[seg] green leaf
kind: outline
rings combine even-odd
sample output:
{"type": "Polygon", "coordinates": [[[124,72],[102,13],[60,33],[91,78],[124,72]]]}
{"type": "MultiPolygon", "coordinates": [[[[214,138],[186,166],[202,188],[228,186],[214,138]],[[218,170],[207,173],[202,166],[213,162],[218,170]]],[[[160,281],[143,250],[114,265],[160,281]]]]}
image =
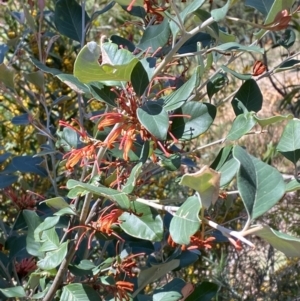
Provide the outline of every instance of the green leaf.
{"type": "Polygon", "coordinates": [[[233,150],[233,157],[239,162],[240,166],[237,176],[237,184],[239,192],[244,204],[249,217],[252,220],[257,218],[269,210],[281,199],[285,192],[285,183],[280,173],[273,167],[248,154],[244,149],[239,146],[235,146],[233,150]]]}
{"type": "Polygon", "coordinates": [[[157,59],[154,57],[147,57],[140,60],[144,68],[148,75],[148,79],[151,80],[153,76],[155,70],[156,64],[157,59]]]}
{"type": "Polygon", "coordinates": [[[253,117],[254,113],[253,112],[249,112],[247,113],[241,114],[236,117],[229,132],[227,137],[225,138],[228,140],[237,140],[247,133],[253,128],[256,123],[256,119],[253,117]]]}
{"type": "Polygon", "coordinates": [[[262,54],[264,53],[264,49],[257,46],[246,46],[239,44],[235,42],[227,42],[229,43],[225,43],[218,46],[210,49],[210,51],[218,51],[223,53],[224,52],[253,52],[262,54]]]}
{"type": "Polygon", "coordinates": [[[74,283],[63,286],[62,293],[59,300],[78,301],[84,301],[99,300],[99,296],[98,294],[90,285],[78,283],[74,283]]]}
{"type": "Polygon", "coordinates": [[[59,221],[60,219],[60,217],[58,216],[49,216],[51,217],[46,217],[44,221],[38,225],[34,231],[34,237],[36,241],[45,241],[41,239],[41,236],[42,232],[50,229],[55,227],[59,221]]]}
{"type": "Polygon", "coordinates": [[[57,250],[60,244],[59,242],[59,238],[54,227],[50,229],[42,232],[41,241],[43,241],[42,245],[39,250],[41,252],[47,252],[57,250]]]}
{"type": "Polygon", "coordinates": [[[159,47],[163,47],[167,42],[169,38],[170,34],[170,32],[169,23],[167,18],[164,18],[164,21],[159,24],[155,25],[148,26],[145,31],[137,47],[141,49],[142,50],[147,50],[151,52],[149,53],[152,53],[158,49],[159,47]]]}
{"type": "Polygon", "coordinates": [[[287,192],[291,192],[295,191],[300,190],[300,180],[296,179],[294,179],[292,180],[286,184],[285,191],[287,192]]]}
{"type": "MultiPolygon", "coordinates": [[[[217,22],[213,22],[208,26],[207,25],[206,30],[214,39],[218,40],[220,31],[217,22]]],[[[198,10],[194,11],[194,15],[195,15],[203,22],[210,18],[211,16],[211,14],[207,11],[203,9],[196,9],[198,10]]],[[[228,42],[230,41],[221,41],[223,43],[228,42]]]]}
{"type": "Polygon", "coordinates": [[[204,103],[200,102],[191,101],[186,103],[180,108],[174,111],[174,115],[184,115],[184,117],[175,117],[173,118],[170,131],[177,139],[184,140],[191,140],[197,137],[207,131],[213,122],[216,115],[216,107],[208,103],[204,103]]]}
{"type": "Polygon", "coordinates": [[[57,197],[49,199],[48,199],[40,203],[46,203],[47,206],[56,210],[59,210],[65,208],[71,207],[65,200],[63,197],[57,197]]]}
{"type": "Polygon", "coordinates": [[[289,29],[286,29],[284,33],[280,36],[278,38],[276,41],[276,44],[279,45],[283,46],[286,50],[287,49],[293,46],[295,42],[296,38],[296,35],[294,31],[293,30],[288,28],[289,29]]]}
{"type": "Polygon", "coordinates": [[[221,67],[225,72],[229,73],[235,77],[242,80],[247,80],[251,79],[252,75],[250,74],[242,74],[235,71],[231,69],[224,65],[221,66],[221,67]]]}
{"type": "Polygon", "coordinates": [[[162,156],[160,157],[161,159],[160,163],[163,168],[170,171],[174,171],[179,169],[181,165],[181,154],[179,153],[175,153],[177,154],[173,154],[168,157],[162,156]]]}
{"type": "Polygon", "coordinates": [[[230,33],[223,31],[220,27],[219,32],[219,39],[220,43],[224,43],[235,42],[236,38],[237,39],[235,35],[231,34],[228,34],[230,33]]]}
{"type": "Polygon", "coordinates": [[[30,59],[36,67],[46,73],[49,73],[55,76],[71,88],[71,89],[80,94],[89,94],[90,92],[88,87],[84,84],[79,81],[76,77],[71,74],[65,74],[60,71],[60,70],[53,68],[51,68],[45,65],[38,60],[33,57],[30,58],[30,59]]]}
{"type": "Polygon", "coordinates": [[[201,202],[197,196],[191,196],[181,205],[179,209],[173,217],[170,224],[170,234],[174,242],[178,244],[188,245],[190,242],[190,237],[198,231],[201,222],[199,218],[199,214],[201,207],[201,202]]]}
{"type": "Polygon", "coordinates": [[[2,82],[5,86],[9,88],[13,91],[15,91],[14,85],[14,81],[15,73],[14,69],[8,67],[3,63],[1,64],[0,65],[0,82],[2,82]]]}
{"type": "Polygon", "coordinates": [[[210,166],[212,169],[219,170],[230,157],[232,152],[233,147],[232,145],[228,145],[224,147],[223,147],[218,154],[214,161],[210,166]]]}
{"type": "MultiPolygon", "coordinates": [[[[204,4],[205,0],[195,0],[191,2],[179,13],[180,20],[182,21],[183,25],[187,17],[188,16],[199,8],[204,4]]],[[[174,19],[174,21],[171,20],[170,23],[170,27],[173,37],[177,37],[176,36],[179,31],[179,28],[177,24],[179,24],[179,21],[177,15],[174,19]]]]}
{"type": "Polygon", "coordinates": [[[161,241],[163,234],[163,222],[161,217],[156,210],[144,204],[137,202],[132,202],[131,206],[134,210],[135,213],[124,212],[119,218],[122,222],[119,226],[129,235],[138,238],[151,241],[161,241]]]}
{"type": "Polygon", "coordinates": [[[142,0],[138,0],[134,1],[134,2],[131,0],[116,0],[117,3],[123,6],[127,6],[126,7],[133,2],[133,4],[133,6],[139,6],[143,7],[144,3],[144,1],[142,0]]]}
{"type": "Polygon", "coordinates": [[[228,0],[226,4],[222,7],[217,9],[213,9],[211,12],[211,15],[213,19],[217,22],[225,18],[227,13],[230,6],[231,0],[228,0]]]}
{"type": "Polygon", "coordinates": [[[102,45],[102,48],[94,42],[88,42],[80,51],[75,61],[74,68],[74,75],[83,83],[88,83],[100,81],[108,84],[112,81],[130,81],[132,71],[139,60],[134,57],[132,53],[124,49],[118,49],[118,45],[111,43],[106,43],[102,45]],[[100,55],[102,49],[102,58],[103,62],[111,62],[107,63],[99,64],[98,60],[100,55]]]}
{"type": "Polygon", "coordinates": [[[44,76],[43,72],[39,71],[35,71],[37,72],[25,73],[24,76],[29,82],[33,84],[41,90],[44,89],[44,76]]]}
{"type": "Polygon", "coordinates": [[[85,33],[81,29],[85,28],[90,19],[85,11],[84,14],[84,21],[82,17],[82,7],[74,0],[58,0],[55,5],[54,20],[57,29],[61,34],[81,43],[85,36],[85,33]],[[83,26],[83,20],[85,24],[83,26]]]}
{"type": "Polygon", "coordinates": [[[257,10],[265,16],[268,14],[274,2],[274,0],[246,0],[245,3],[246,6],[248,6],[252,7],[257,10]]]}
{"type": "Polygon", "coordinates": [[[27,295],[23,287],[21,286],[14,286],[16,287],[4,288],[0,288],[0,290],[6,297],[11,298],[20,298],[27,297],[27,295]]]}
{"type": "Polygon", "coordinates": [[[233,108],[236,115],[236,116],[244,113],[243,109],[239,107],[239,102],[240,100],[245,107],[246,107],[249,112],[252,111],[257,112],[261,110],[263,101],[263,97],[259,87],[254,79],[249,79],[251,80],[246,80],[239,89],[235,96],[233,98],[231,102],[233,108]]]}
{"type": "Polygon", "coordinates": [[[40,225],[41,221],[40,217],[36,214],[36,212],[29,210],[23,210],[23,215],[26,223],[28,227],[28,232],[26,238],[26,248],[28,253],[34,256],[38,256],[39,257],[44,255],[39,250],[40,246],[41,248],[41,243],[36,241],[35,242],[34,233],[35,229],[40,225]]]}
{"type": "Polygon", "coordinates": [[[60,245],[56,250],[49,252],[47,252],[45,258],[42,259],[37,262],[37,266],[42,269],[45,270],[51,270],[57,267],[65,258],[67,254],[68,248],[68,241],[61,244],[60,245]]]}
{"type": "MultiPolygon", "coordinates": [[[[277,14],[281,11],[285,9],[286,9],[289,11],[291,11],[291,9],[295,1],[293,0],[278,0],[274,1],[270,9],[268,6],[269,11],[264,23],[265,24],[269,24],[273,22],[277,14]]],[[[254,34],[254,35],[256,39],[260,39],[266,31],[265,29],[261,29],[259,32],[255,33],[254,34]]],[[[254,0],[250,0],[252,1],[254,0]]]]}
{"type": "Polygon", "coordinates": [[[90,184],[84,183],[74,180],[70,179],[67,183],[67,188],[70,190],[67,196],[72,198],[82,194],[86,194],[88,192],[105,197],[110,200],[116,202],[121,208],[128,209],[130,208],[130,201],[126,193],[102,186],[98,187],[90,184]]]}
{"type": "Polygon", "coordinates": [[[262,226],[259,226],[262,228],[257,231],[255,231],[255,235],[259,236],[265,240],[275,248],[280,251],[284,253],[286,256],[291,257],[300,257],[300,239],[295,237],[275,230],[266,225],[262,226]]]}
{"type": "Polygon", "coordinates": [[[164,103],[163,105],[165,110],[168,111],[172,111],[181,107],[187,100],[195,88],[199,79],[199,69],[197,68],[196,70],[188,81],[184,83],[181,87],[174,92],[162,98],[164,103]]]}
{"type": "Polygon", "coordinates": [[[279,151],[282,155],[295,164],[297,163],[297,162],[300,158],[300,120],[298,119],[293,119],[288,122],[283,132],[279,142],[277,146],[277,151],[279,151]]]}
{"type": "Polygon", "coordinates": [[[220,187],[223,187],[228,185],[232,180],[235,176],[239,168],[239,166],[238,162],[234,159],[233,158],[225,162],[225,164],[220,168],[217,171],[221,173],[220,187]]]}
{"type": "Polygon", "coordinates": [[[0,189],[6,188],[7,187],[14,183],[18,180],[18,176],[10,175],[0,175],[0,189]]]}
{"type": "Polygon", "coordinates": [[[5,56],[9,49],[8,45],[1,43],[0,46],[0,64],[2,64],[4,60],[5,56]]]}
{"type": "Polygon", "coordinates": [[[163,106],[158,103],[154,101],[147,101],[144,105],[137,109],[137,117],[141,124],[154,136],[158,139],[161,140],[166,140],[169,124],[169,118],[168,114],[163,107],[163,106]]]}
{"type": "Polygon", "coordinates": [[[285,71],[297,68],[300,66],[300,60],[293,59],[289,59],[291,60],[288,60],[284,62],[275,69],[274,72],[276,73],[285,71]]]}
{"type": "Polygon", "coordinates": [[[169,272],[175,269],[179,266],[180,262],[180,260],[176,259],[164,263],[155,265],[151,267],[146,269],[142,269],[139,275],[138,280],[138,289],[134,292],[133,297],[134,297],[147,285],[152,282],[153,282],[158,279],[165,275],[169,272]]]}
{"type": "Polygon", "coordinates": [[[131,76],[131,81],[133,88],[135,92],[138,97],[142,96],[149,84],[149,79],[148,74],[144,68],[142,63],[140,62],[138,62],[132,71],[131,76]]]}
{"type": "Polygon", "coordinates": [[[221,174],[215,171],[207,166],[203,166],[201,170],[195,173],[187,174],[183,175],[179,183],[180,185],[184,185],[190,188],[195,190],[199,193],[201,200],[202,207],[208,208],[217,201],[219,193],[220,185],[220,180],[221,174]]]}
{"type": "Polygon", "coordinates": [[[24,113],[26,114],[23,114],[16,116],[11,119],[11,123],[15,125],[29,125],[29,119],[30,117],[28,113],[24,113]]]}
{"type": "Polygon", "coordinates": [[[53,215],[58,216],[72,215],[77,216],[77,214],[75,210],[75,207],[70,207],[72,206],[64,208],[63,208],[53,214],[53,215]]]}
{"type": "Polygon", "coordinates": [[[154,293],[153,296],[153,301],[177,301],[181,299],[182,297],[182,296],[179,292],[173,291],[168,291],[170,292],[166,292],[154,293]]]}
{"type": "Polygon", "coordinates": [[[213,297],[217,294],[219,288],[217,284],[209,282],[202,282],[200,285],[196,286],[195,290],[193,291],[191,295],[190,295],[184,300],[187,301],[211,301],[213,297]]]}
{"type": "Polygon", "coordinates": [[[256,121],[262,128],[271,124],[272,124],[286,120],[293,119],[293,115],[291,114],[287,114],[289,115],[279,115],[273,116],[266,118],[259,118],[258,116],[254,115],[253,116],[256,121]]]}
{"type": "Polygon", "coordinates": [[[134,190],[136,184],[136,180],[137,180],[142,170],[143,163],[141,162],[137,164],[136,164],[132,170],[128,179],[126,182],[126,183],[122,189],[122,192],[129,194],[134,190]]]}
{"type": "Polygon", "coordinates": [[[225,73],[220,73],[216,74],[208,80],[206,88],[207,88],[207,93],[210,100],[211,100],[212,96],[222,89],[222,88],[229,83],[228,79],[225,73]]]}
{"type": "Polygon", "coordinates": [[[28,7],[25,4],[23,7],[24,11],[24,15],[26,20],[26,22],[28,26],[34,34],[35,33],[37,32],[36,23],[33,17],[29,11],[28,7]]]}
{"type": "Polygon", "coordinates": [[[111,91],[111,88],[107,86],[105,86],[101,89],[95,85],[91,84],[89,84],[90,90],[95,99],[102,101],[109,105],[113,107],[117,107],[115,100],[116,100],[117,96],[115,93],[116,92],[111,91]]]}

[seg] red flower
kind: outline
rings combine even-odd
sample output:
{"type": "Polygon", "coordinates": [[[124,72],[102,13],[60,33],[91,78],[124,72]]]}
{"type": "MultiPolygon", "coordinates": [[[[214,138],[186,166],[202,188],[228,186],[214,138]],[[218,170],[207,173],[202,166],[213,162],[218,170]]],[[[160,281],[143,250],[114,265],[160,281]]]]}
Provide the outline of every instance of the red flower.
{"type": "Polygon", "coordinates": [[[266,71],[266,67],[261,61],[257,61],[254,63],[252,75],[255,76],[256,76],[260,75],[266,71]]]}
{"type": "Polygon", "coordinates": [[[19,277],[22,278],[26,276],[31,272],[35,270],[37,268],[35,259],[32,257],[30,258],[26,258],[21,260],[21,262],[17,262],[15,263],[16,271],[19,277]]]}
{"type": "Polygon", "coordinates": [[[17,192],[17,190],[12,188],[13,187],[8,187],[3,190],[4,194],[8,197],[19,210],[23,210],[26,209],[30,210],[34,210],[36,205],[37,201],[34,195],[21,189],[17,192]]]}

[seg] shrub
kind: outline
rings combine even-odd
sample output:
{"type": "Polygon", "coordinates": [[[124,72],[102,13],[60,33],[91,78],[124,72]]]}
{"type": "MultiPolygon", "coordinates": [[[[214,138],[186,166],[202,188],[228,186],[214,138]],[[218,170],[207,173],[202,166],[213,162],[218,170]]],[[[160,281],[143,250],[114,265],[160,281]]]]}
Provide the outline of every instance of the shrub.
{"type": "Polygon", "coordinates": [[[300,62],[289,51],[297,36],[289,25],[297,13],[292,1],[269,1],[265,7],[257,0],[245,1],[251,15],[255,9],[261,14],[262,24],[229,15],[235,1],[229,1],[219,8],[213,1],[165,1],[117,0],[100,7],[88,1],[60,0],[53,3],[28,1],[23,7],[9,2],[2,17],[6,25],[2,33],[4,43],[0,45],[0,71],[3,135],[6,142],[2,149],[0,187],[3,191],[2,201],[10,200],[16,207],[1,225],[1,293],[8,298],[76,300],[210,300],[218,294],[218,284],[204,279],[195,284],[176,278],[172,271],[181,271],[195,263],[204,252],[213,252],[220,243],[231,243],[238,251],[245,247],[256,248],[248,236],[255,235],[290,257],[300,256],[300,239],[255,221],[276,205],[286,193],[299,189],[297,174],[287,183],[276,168],[251,155],[238,141],[248,135],[263,135],[268,126],[280,122],[286,123],[276,150],[295,165],[300,157],[300,121],[291,114],[264,117],[258,116],[264,100],[258,82],[263,78],[296,68],[300,62]],[[271,68],[258,59],[253,63],[252,72],[245,72],[235,63],[242,59],[252,60],[251,55],[266,57],[264,44],[269,33],[282,33],[286,38],[276,42],[288,51],[288,56],[271,68]],[[206,144],[201,143],[214,124],[219,109],[230,100],[235,117],[223,139],[206,144]],[[247,218],[242,220],[242,229],[232,229],[226,225],[238,216],[241,209],[235,210],[232,196],[241,199],[247,218]],[[229,30],[238,25],[243,25],[252,44],[239,42],[229,30]],[[226,85],[234,80],[240,85],[234,93],[226,95],[226,85]],[[196,156],[208,153],[215,159],[208,163],[196,156]],[[104,33],[99,38],[95,33],[98,25],[104,33]],[[219,145],[221,149],[212,152],[210,147],[219,145]]]}

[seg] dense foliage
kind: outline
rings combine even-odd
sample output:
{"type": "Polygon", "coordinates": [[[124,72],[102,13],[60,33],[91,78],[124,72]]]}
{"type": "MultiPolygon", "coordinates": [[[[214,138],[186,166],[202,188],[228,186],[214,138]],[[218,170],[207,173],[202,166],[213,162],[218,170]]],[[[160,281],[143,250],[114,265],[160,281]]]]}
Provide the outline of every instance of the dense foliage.
{"type": "Polygon", "coordinates": [[[96,4],[89,1],[59,0],[53,2],[28,0],[24,5],[10,1],[0,4],[7,11],[0,17],[4,26],[0,48],[0,76],[2,136],[0,186],[2,191],[1,206],[6,212],[1,221],[0,284],[1,298],[18,298],[22,300],[189,300],[210,300],[221,297],[221,285],[208,278],[193,282],[176,276],[204,255],[219,249],[221,244],[231,244],[238,251],[256,246],[250,239],[254,235],[264,240],[289,257],[300,257],[300,239],[256,221],[280,201],[286,193],[300,189],[296,164],[300,157],[300,120],[291,114],[262,117],[263,95],[259,86],[260,80],[280,72],[288,72],[299,67],[298,53],[290,51],[296,39],[296,26],[290,26],[297,18],[298,9],[293,0],[245,1],[245,18],[231,15],[237,1],[190,1],[120,0],[96,4]],[[276,168],[249,153],[239,141],[244,136],[263,135],[268,126],[275,124],[285,125],[276,151],[295,165],[295,175],[286,180],[276,168]],[[230,100],[235,117],[227,134],[222,128],[223,139],[208,143],[203,142],[219,117],[218,111],[230,100]],[[270,36],[275,37],[275,46],[285,49],[286,55],[272,67],[268,66],[265,43],[270,36]],[[238,82],[238,89],[231,94],[225,87],[232,81],[238,82]],[[245,70],[237,63],[242,59],[249,61],[252,70],[245,70]],[[237,218],[242,225],[233,230],[231,221],[237,218]],[[233,199],[240,199],[243,208],[236,210],[233,199]],[[235,33],[235,26],[240,26],[238,34],[243,33],[243,39],[235,33]],[[250,20],[259,15],[259,22],[250,20]]]}

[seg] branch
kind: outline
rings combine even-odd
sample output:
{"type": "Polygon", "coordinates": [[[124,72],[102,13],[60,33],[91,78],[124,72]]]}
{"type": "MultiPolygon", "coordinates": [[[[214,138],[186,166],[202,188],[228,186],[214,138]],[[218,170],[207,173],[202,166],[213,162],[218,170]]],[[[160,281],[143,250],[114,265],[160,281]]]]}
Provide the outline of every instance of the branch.
{"type": "MultiPolygon", "coordinates": [[[[74,256],[76,251],[75,249],[77,241],[74,241],[70,248],[66,257],[63,261],[56,275],[54,280],[47,293],[43,301],[52,301],[55,295],[58,288],[61,284],[63,280],[64,276],[69,264],[74,256]]],[[[89,209],[92,196],[92,193],[87,193],[84,201],[80,217],[79,224],[85,224],[87,217],[89,209]]],[[[98,170],[99,163],[105,155],[107,148],[108,147],[104,146],[99,149],[97,156],[97,159],[94,163],[92,172],[90,177],[93,178],[97,174],[98,170]]],[[[115,129],[119,128],[119,124],[116,124],[104,141],[103,144],[106,145],[110,139],[115,129]]],[[[81,232],[85,230],[79,230],[77,237],[80,237],[81,232]]]]}
{"type": "Polygon", "coordinates": [[[214,22],[214,19],[211,17],[207,19],[207,20],[197,27],[190,31],[185,33],[178,41],[171,50],[165,57],[155,70],[153,75],[152,78],[155,78],[160,72],[168,63],[172,61],[173,57],[183,44],[192,37],[199,32],[209,25],[214,22]]]}
{"type": "MultiPolygon", "coordinates": [[[[244,236],[248,235],[249,230],[244,232],[239,232],[228,229],[212,221],[203,218],[202,222],[204,222],[213,228],[218,230],[224,235],[228,237],[228,236],[232,236],[243,242],[253,248],[255,248],[255,245],[244,237],[244,236]]],[[[137,197],[136,201],[150,206],[159,210],[164,210],[169,212],[172,214],[177,211],[180,207],[174,206],[166,206],[159,204],[158,205],[159,200],[146,200],[138,198],[137,197]]],[[[254,232],[256,232],[252,229],[249,229],[254,232]]]]}

